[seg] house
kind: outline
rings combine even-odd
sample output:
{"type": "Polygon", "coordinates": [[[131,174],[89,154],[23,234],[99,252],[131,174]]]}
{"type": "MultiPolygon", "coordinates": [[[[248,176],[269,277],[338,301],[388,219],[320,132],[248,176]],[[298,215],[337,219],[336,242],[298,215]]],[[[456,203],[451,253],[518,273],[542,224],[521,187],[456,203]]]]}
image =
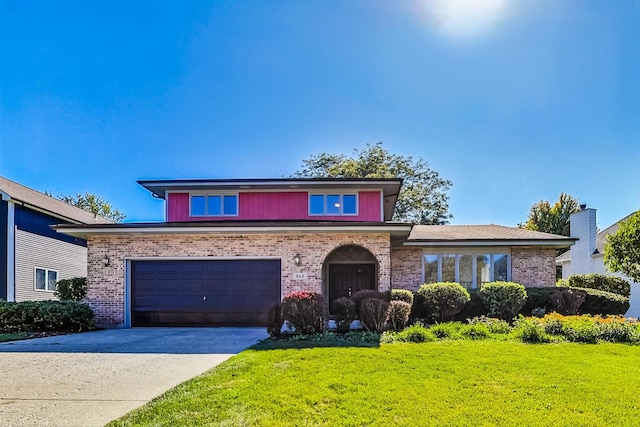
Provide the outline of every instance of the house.
{"type": "Polygon", "coordinates": [[[621,274],[608,271],[604,262],[604,249],[608,236],[616,233],[621,222],[625,221],[631,214],[601,231],[597,232],[596,221],[596,210],[582,205],[581,210],[570,215],[570,235],[577,239],[575,245],[569,250],[556,258],[556,264],[562,267],[562,278],[566,279],[573,274],[586,274],[595,273],[609,275],[614,274],[625,279],[631,283],[630,307],[626,315],[632,317],[640,317],[640,284],[621,274]]]}
{"type": "Polygon", "coordinates": [[[329,302],[362,289],[387,290],[393,288],[415,289],[424,282],[455,280],[470,288],[495,280],[512,280],[530,286],[555,286],[555,250],[575,242],[572,238],[494,225],[476,226],[425,226],[393,222],[392,217],[402,183],[401,179],[217,179],[213,180],[147,180],[138,183],[165,202],[165,222],[152,223],[100,224],[66,224],[53,227],[59,232],[88,241],[88,301],[101,325],[119,326],[264,324],[268,308],[290,292],[304,290],[322,293],[329,302]]]}
{"type": "Polygon", "coordinates": [[[86,240],[72,236],[56,233],[50,226],[56,224],[105,224],[110,222],[83,210],[7,179],[0,176],[0,299],[9,301],[42,300],[54,299],[55,283],[59,280],[79,276],[87,276],[87,257],[86,240]]]}

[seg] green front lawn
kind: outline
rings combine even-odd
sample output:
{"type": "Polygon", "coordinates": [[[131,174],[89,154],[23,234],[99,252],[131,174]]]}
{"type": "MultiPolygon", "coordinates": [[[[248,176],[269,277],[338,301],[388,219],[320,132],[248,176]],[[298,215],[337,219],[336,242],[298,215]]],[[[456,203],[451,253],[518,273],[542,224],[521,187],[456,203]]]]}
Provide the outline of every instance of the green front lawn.
{"type": "Polygon", "coordinates": [[[385,426],[515,426],[578,426],[637,425],[640,408],[640,347],[622,344],[601,344],[593,345],[569,343],[532,345],[509,341],[444,341],[421,344],[391,344],[378,347],[331,347],[247,350],[205,374],[183,384],[109,426],[137,425],[310,426],[374,425],[385,426]]]}

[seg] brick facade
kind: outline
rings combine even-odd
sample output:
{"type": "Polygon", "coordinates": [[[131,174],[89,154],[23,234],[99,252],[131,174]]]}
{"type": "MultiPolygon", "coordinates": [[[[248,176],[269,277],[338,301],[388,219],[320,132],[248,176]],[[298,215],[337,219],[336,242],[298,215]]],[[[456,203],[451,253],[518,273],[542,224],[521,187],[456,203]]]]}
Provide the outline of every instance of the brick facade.
{"type": "Polygon", "coordinates": [[[285,295],[293,291],[306,290],[324,293],[323,263],[326,257],[335,249],[345,245],[356,245],[364,247],[374,255],[378,264],[378,286],[381,291],[389,289],[391,282],[390,234],[346,233],[285,233],[279,234],[256,234],[234,235],[229,234],[157,235],[93,235],[88,238],[88,288],[87,301],[94,311],[97,324],[124,325],[125,295],[125,258],[148,257],[275,257],[281,258],[282,294],[285,295]],[[295,272],[307,272],[307,280],[293,279],[295,272]],[[293,260],[294,254],[300,254],[301,265],[296,267],[293,260]],[[109,258],[109,266],[104,266],[105,256],[109,258]]]}
{"type": "Polygon", "coordinates": [[[524,247],[520,248],[512,248],[512,258],[511,262],[512,268],[512,281],[530,287],[548,287],[555,286],[556,280],[555,260],[556,256],[556,250],[552,248],[524,247]]]}
{"type": "Polygon", "coordinates": [[[418,247],[394,247],[391,251],[391,287],[395,289],[407,289],[415,291],[423,283],[422,272],[422,248],[418,247]]]}

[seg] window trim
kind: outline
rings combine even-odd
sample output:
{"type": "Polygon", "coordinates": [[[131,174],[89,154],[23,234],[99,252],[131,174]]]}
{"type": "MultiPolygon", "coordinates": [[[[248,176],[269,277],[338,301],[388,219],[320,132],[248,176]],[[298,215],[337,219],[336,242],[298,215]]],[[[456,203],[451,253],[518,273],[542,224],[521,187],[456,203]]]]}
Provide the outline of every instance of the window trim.
{"type": "Polygon", "coordinates": [[[60,280],[59,277],[59,270],[49,269],[41,267],[35,266],[33,272],[34,270],[33,277],[33,290],[37,292],[46,292],[51,293],[55,292],[55,283],[60,280]],[[45,289],[37,289],[37,270],[43,270],[45,273],[45,289]],[[54,283],[54,289],[48,289],[48,285],[49,281],[48,280],[50,271],[56,273],[56,280],[54,283]]]}
{"type": "Polygon", "coordinates": [[[468,289],[479,289],[477,282],[476,284],[477,274],[477,256],[484,255],[490,255],[490,282],[495,281],[495,272],[493,267],[494,263],[494,255],[507,255],[507,277],[506,281],[512,281],[512,256],[510,247],[488,247],[458,248],[453,248],[423,249],[421,256],[421,269],[422,267],[421,279],[424,283],[425,275],[425,255],[437,255],[438,270],[437,281],[442,283],[442,263],[443,255],[453,255],[455,258],[455,274],[454,281],[460,284],[459,265],[459,260],[462,255],[470,255],[474,256],[472,260],[472,286],[468,289]]]}
{"type": "Polygon", "coordinates": [[[307,192],[308,212],[308,216],[312,217],[343,216],[348,216],[355,217],[359,215],[359,191],[351,192],[311,192],[307,192]],[[327,213],[327,195],[338,195],[340,198],[340,213],[327,213]],[[323,196],[323,213],[311,213],[311,196],[323,196]],[[344,204],[343,200],[344,196],[355,196],[355,213],[343,213],[344,204]]]}
{"type": "Polygon", "coordinates": [[[239,217],[239,192],[209,192],[204,191],[200,192],[189,192],[189,218],[200,218],[209,217],[213,218],[228,217],[239,217]],[[207,196],[219,196],[221,199],[221,213],[214,215],[209,215],[207,211],[208,211],[208,203],[207,196]],[[192,198],[195,196],[201,196],[205,197],[204,208],[205,206],[205,215],[194,215],[192,212],[192,198]],[[225,204],[224,200],[225,196],[235,196],[235,214],[225,214],[224,212],[225,204]]]}

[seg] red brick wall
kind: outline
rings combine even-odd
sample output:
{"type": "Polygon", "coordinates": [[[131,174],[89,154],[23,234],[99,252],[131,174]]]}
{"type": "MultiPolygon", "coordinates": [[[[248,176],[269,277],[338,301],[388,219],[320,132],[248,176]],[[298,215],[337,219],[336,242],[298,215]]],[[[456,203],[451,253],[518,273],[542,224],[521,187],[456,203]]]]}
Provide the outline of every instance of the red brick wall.
{"type": "Polygon", "coordinates": [[[512,256],[511,262],[512,270],[512,281],[530,287],[548,287],[555,286],[556,280],[555,262],[556,252],[554,248],[525,247],[520,248],[512,248],[511,254],[512,256]]]}
{"type": "Polygon", "coordinates": [[[391,287],[395,289],[402,289],[417,290],[419,286],[423,283],[422,272],[422,248],[418,247],[394,247],[391,251],[391,287]]]}
{"type": "Polygon", "coordinates": [[[323,292],[322,273],[322,265],[328,254],[338,247],[349,244],[359,245],[369,250],[377,258],[379,274],[379,290],[387,290],[390,286],[390,238],[388,234],[300,233],[288,234],[257,234],[235,235],[206,234],[182,235],[91,235],[88,240],[88,289],[87,300],[95,312],[97,324],[124,324],[125,280],[125,259],[132,257],[225,257],[247,256],[256,257],[275,256],[281,258],[282,272],[282,294],[285,295],[293,291],[304,290],[323,292]],[[307,272],[307,280],[296,280],[293,275],[297,272],[307,272]],[[295,266],[293,258],[298,252],[301,257],[301,266],[295,266]],[[105,267],[103,261],[106,255],[110,258],[110,265],[105,267]]]}

